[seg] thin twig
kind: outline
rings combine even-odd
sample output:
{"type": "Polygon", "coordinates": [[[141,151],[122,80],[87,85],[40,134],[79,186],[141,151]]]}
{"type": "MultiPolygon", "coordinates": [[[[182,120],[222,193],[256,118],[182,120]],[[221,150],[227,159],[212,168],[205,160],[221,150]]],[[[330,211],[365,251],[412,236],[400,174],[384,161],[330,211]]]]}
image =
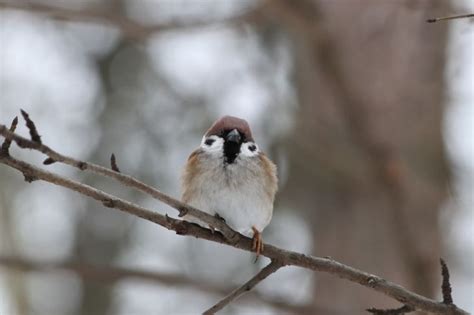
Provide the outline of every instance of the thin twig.
{"type": "Polygon", "coordinates": [[[29,118],[29,114],[27,113],[23,110],[21,110],[21,113],[23,117],[26,122],[26,125],[29,130],[31,138],[32,141],[37,143],[40,144],[41,144],[41,138],[39,134],[33,121],[29,118]]]}
{"type": "MultiPolygon", "coordinates": [[[[6,138],[2,144],[0,151],[0,154],[4,154],[7,155],[9,154],[9,150],[12,140],[6,138]]],[[[17,126],[18,122],[18,117],[16,116],[12,121],[9,131],[13,133],[15,130],[17,126]]]]}
{"type": "Polygon", "coordinates": [[[55,151],[43,144],[35,142],[11,132],[4,126],[4,125],[0,125],[0,134],[6,138],[15,141],[20,147],[33,149],[41,152],[47,155],[51,160],[63,163],[77,168],[81,170],[86,170],[98,174],[112,178],[129,187],[131,187],[147,194],[179,211],[179,216],[181,217],[188,214],[212,226],[220,231],[228,239],[232,242],[237,241],[238,237],[237,233],[230,228],[225,222],[209,214],[199,210],[171,197],[152,187],[130,176],[122,174],[101,166],[91,163],[80,161],[70,157],[61,154],[55,151]]]}
{"type": "Polygon", "coordinates": [[[402,315],[414,311],[415,309],[407,305],[404,305],[404,306],[394,309],[377,309],[375,308],[367,309],[368,312],[377,315],[402,315]]]}
{"type": "Polygon", "coordinates": [[[210,315],[214,314],[223,308],[242,295],[249,291],[259,283],[265,279],[270,275],[275,272],[283,266],[283,264],[273,259],[271,262],[258,273],[248,281],[240,287],[233,291],[228,295],[213,306],[204,312],[203,315],[210,315]]]}
{"type": "Polygon", "coordinates": [[[430,23],[434,23],[440,21],[450,20],[466,18],[470,18],[474,17],[474,14],[470,13],[472,14],[466,14],[449,16],[433,18],[427,19],[426,22],[430,23]]]}
{"type": "Polygon", "coordinates": [[[112,153],[110,159],[111,164],[111,168],[112,170],[120,173],[120,171],[117,165],[116,158],[114,153],[112,153]]]}
{"type": "Polygon", "coordinates": [[[450,279],[449,271],[447,265],[443,259],[441,257],[440,262],[441,266],[442,282],[442,287],[441,285],[443,299],[443,303],[446,304],[453,304],[452,291],[450,283],[450,279]]]}
{"type": "MultiPolygon", "coordinates": [[[[252,239],[239,234],[238,241],[234,243],[230,242],[221,234],[188,222],[162,215],[156,212],[142,207],[92,187],[41,169],[27,163],[8,156],[0,155],[0,162],[18,170],[27,176],[49,182],[56,185],[62,186],[102,202],[105,206],[117,209],[134,215],[155,223],[175,232],[179,235],[187,235],[231,246],[240,249],[252,252],[252,239]]],[[[412,292],[396,284],[379,277],[343,264],[331,259],[311,256],[278,248],[269,244],[264,244],[264,249],[261,255],[280,262],[285,265],[291,265],[315,271],[325,272],[372,289],[391,297],[404,304],[409,305],[416,309],[431,312],[436,314],[457,315],[465,315],[469,313],[453,305],[449,305],[432,300],[412,292]]],[[[5,134],[6,128],[0,124],[0,133],[5,134]]]]}

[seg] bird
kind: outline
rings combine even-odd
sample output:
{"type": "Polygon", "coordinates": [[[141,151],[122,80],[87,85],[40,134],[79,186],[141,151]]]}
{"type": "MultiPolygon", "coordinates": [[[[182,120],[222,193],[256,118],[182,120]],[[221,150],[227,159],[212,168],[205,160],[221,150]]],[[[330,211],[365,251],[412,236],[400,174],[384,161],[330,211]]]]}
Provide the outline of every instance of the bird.
{"type": "MultiPolygon", "coordinates": [[[[190,154],[182,173],[181,181],[182,201],[209,214],[222,218],[226,224],[236,231],[252,239],[252,249],[256,254],[256,260],[263,250],[262,232],[272,219],[274,199],[278,188],[277,167],[259,148],[254,139],[248,122],[241,118],[230,116],[224,116],[214,122],[203,136],[199,147],[190,154]]],[[[207,227],[214,231],[214,227],[209,226],[195,218],[185,215],[185,220],[207,227]]]]}

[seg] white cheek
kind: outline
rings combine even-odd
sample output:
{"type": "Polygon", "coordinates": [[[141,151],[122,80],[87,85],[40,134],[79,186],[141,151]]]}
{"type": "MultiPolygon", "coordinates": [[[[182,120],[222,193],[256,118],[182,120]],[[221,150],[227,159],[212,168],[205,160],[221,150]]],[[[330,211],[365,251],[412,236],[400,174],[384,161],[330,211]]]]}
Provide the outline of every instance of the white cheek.
{"type": "Polygon", "coordinates": [[[245,142],[247,143],[243,143],[241,147],[241,152],[239,153],[243,156],[248,157],[253,157],[258,155],[259,153],[259,149],[257,145],[251,142],[245,142]],[[256,150],[252,151],[248,148],[251,146],[255,146],[256,150]]]}
{"type": "Polygon", "coordinates": [[[211,154],[222,154],[223,150],[223,146],[224,142],[222,138],[215,136],[208,137],[214,140],[216,140],[210,145],[205,144],[205,139],[209,139],[205,137],[204,136],[201,142],[201,146],[200,147],[204,150],[202,151],[207,152],[211,154]]]}

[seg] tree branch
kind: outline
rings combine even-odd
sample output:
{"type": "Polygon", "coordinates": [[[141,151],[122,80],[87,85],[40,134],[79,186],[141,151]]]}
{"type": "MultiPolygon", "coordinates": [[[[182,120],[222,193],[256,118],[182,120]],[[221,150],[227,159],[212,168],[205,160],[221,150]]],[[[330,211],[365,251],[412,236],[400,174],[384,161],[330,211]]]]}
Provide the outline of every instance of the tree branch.
{"type": "MultiPolygon", "coordinates": [[[[101,202],[107,207],[114,208],[129,213],[160,225],[181,235],[187,235],[223,244],[251,252],[252,248],[252,240],[234,231],[236,238],[232,242],[220,233],[211,231],[198,225],[163,215],[92,187],[41,169],[0,152],[0,162],[23,173],[25,177],[31,180],[43,180],[72,190],[101,202]]],[[[279,262],[283,266],[291,265],[315,271],[325,272],[375,290],[417,310],[427,311],[438,314],[457,315],[469,314],[453,304],[447,304],[430,299],[412,292],[399,285],[386,280],[378,276],[362,271],[327,258],[314,257],[299,253],[285,250],[265,243],[262,255],[279,262]]],[[[0,124],[0,135],[15,142],[21,147],[34,149],[44,153],[54,160],[77,167],[82,170],[89,170],[102,175],[114,178],[126,185],[141,190],[155,197],[159,200],[181,211],[187,211],[201,216],[202,212],[180,202],[133,178],[97,165],[76,160],[62,155],[43,145],[24,138],[9,131],[6,126],[0,124]]]]}
{"type": "Polygon", "coordinates": [[[43,144],[22,137],[8,130],[4,125],[0,125],[0,132],[7,140],[14,141],[22,148],[27,148],[36,150],[49,156],[43,163],[47,165],[52,163],[51,161],[63,163],[77,168],[83,171],[86,170],[94,173],[112,178],[125,185],[131,187],[151,196],[156,199],[166,204],[179,211],[179,216],[181,217],[187,214],[192,216],[212,226],[220,231],[226,238],[232,242],[236,241],[238,236],[236,232],[231,229],[225,222],[215,217],[188,205],[163,193],[160,191],[132,177],[98,165],[91,163],[80,161],[70,157],[65,156],[55,151],[43,144]]]}
{"type": "MultiPolygon", "coordinates": [[[[10,154],[9,153],[9,149],[11,145],[11,139],[5,139],[0,148],[1,152],[6,155],[10,154]]],[[[13,133],[15,130],[17,126],[18,122],[18,117],[15,117],[12,121],[9,131],[13,133]]]]}
{"type": "Polygon", "coordinates": [[[377,315],[402,315],[411,312],[415,310],[411,307],[406,305],[403,306],[395,309],[379,309],[373,308],[367,309],[368,312],[377,315]]]}
{"type": "Polygon", "coordinates": [[[265,279],[270,275],[275,272],[284,265],[274,259],[271,262],[258,273],[248,281],[240,287],[233,291],[228,295],[213,306],[204,312],[203,315],[210,315],[214,314],[223,308],[242,295],[249,291],[259,283],[265,279]]]}
{"type": "Polygon", "coordinates": [[[474,17],[474,13],[469,13],[471,14],[466,14],[449,16],[433,18],[427,19],[426,22],[430,23],[434,23],[440,21],[450,20],[466,18],[472,18],[474,17]]]}
{"type": "Polygon", "coordinates": [[[27,128],[29,129],[31,140],[36,143],[41,144],[41,137],[38,132],[34,123],[30,118],[28,113],[27,113],[23,110],[21,110],[21,113],[26,123],[27,128]]]}
{"type": "MultiPolygon", "coordinates": [[[[440,259],[441,270],[442,280],[441,288],[443,299],[442,304],[452,305],[453,304],[451,284],[449,278],[449,270],[444,260],[440,259]]],[[[415,309],[409,305],[405,305],[395,309],[381,309],[373,308],[367,309],[368,312],[373,314],[380,315],[401,315],[415,311],[415,309]]]]}

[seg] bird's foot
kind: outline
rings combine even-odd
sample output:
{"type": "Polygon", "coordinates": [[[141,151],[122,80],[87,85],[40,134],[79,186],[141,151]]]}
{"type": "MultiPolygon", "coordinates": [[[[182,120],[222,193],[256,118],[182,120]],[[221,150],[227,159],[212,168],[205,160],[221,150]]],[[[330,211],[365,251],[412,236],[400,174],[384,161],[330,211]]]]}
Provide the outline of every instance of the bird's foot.
{"type": "Polygon", "coordinates": [[[252,225],[252,229],[254,233],[252,240],[252,250],[256,252],[256,257],[255,262],[257,261],[260,255],[264,248],[262,236],[261,232],[260,232],[253,226],[252,225]]]}

